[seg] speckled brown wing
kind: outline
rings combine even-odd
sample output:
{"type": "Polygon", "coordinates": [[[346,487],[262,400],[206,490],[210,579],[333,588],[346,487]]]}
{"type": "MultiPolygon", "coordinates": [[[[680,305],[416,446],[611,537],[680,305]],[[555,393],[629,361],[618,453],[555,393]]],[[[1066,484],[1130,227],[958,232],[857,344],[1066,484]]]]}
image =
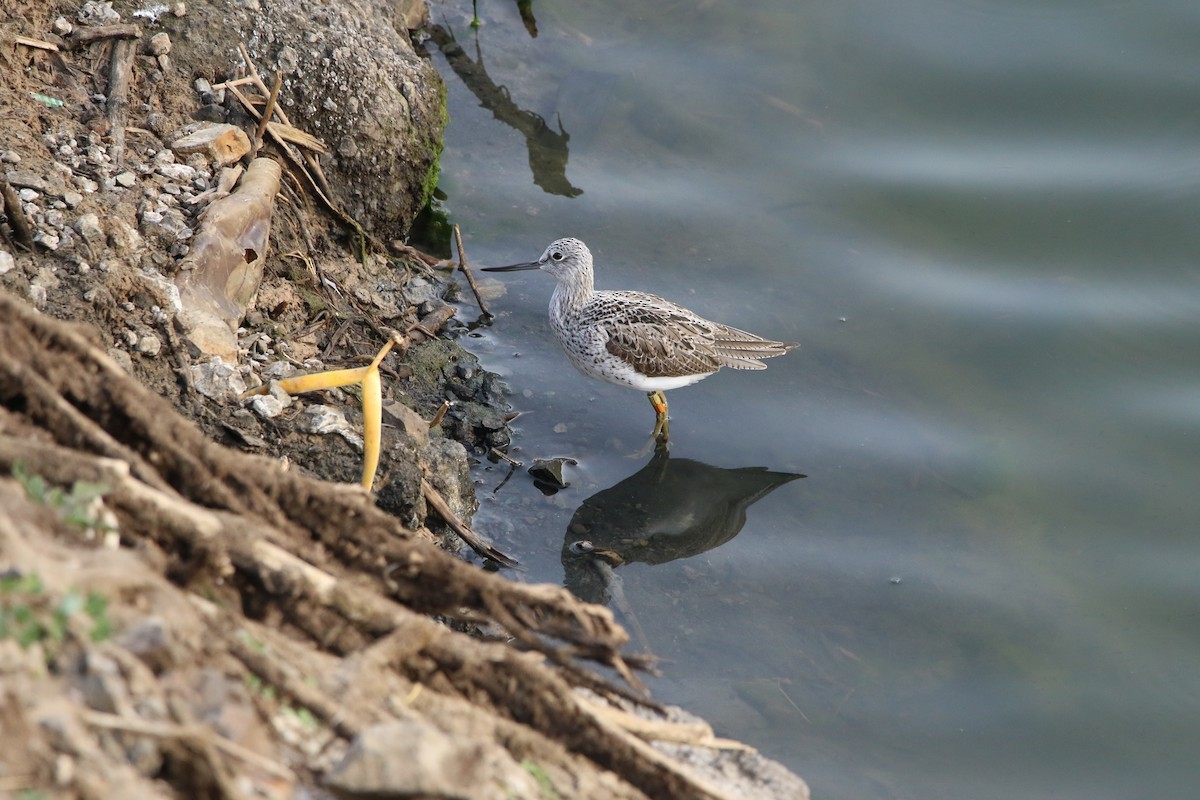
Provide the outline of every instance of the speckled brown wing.
{"type": "Polygon", "coordinates": [[[620,326],[603,325],[609,337],[606,346],[608,352],[634,368],[637,372],[648,377],[674,377],[692,375],[705,375],[717,371],[721,365],[713,355],[697,344],[696,340],[684,338],[681,330],[644,323],[632,323],[620,326]]]}
{"type": "Polygon", "coordinates": [[[741,369],[763,369],[767,366],[757,359],[783,354],[793,345],[769,341],[750,333],[709,321],[680,306],[658,297],[635,292],[603,292],[588,305],[592,323],[607,334],[606,350],[647,377],[672,377],[709,374],[724,366],[741,369]]]}

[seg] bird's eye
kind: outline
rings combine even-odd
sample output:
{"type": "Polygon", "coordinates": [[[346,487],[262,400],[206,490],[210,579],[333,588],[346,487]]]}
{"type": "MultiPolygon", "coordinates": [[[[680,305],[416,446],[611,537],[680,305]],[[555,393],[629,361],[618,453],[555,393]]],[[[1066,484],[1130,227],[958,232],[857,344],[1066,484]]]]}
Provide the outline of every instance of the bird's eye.
{"type": "Polygon", "coordinates": [[[559,261],[563,260],[564,256],[562,252],[556,251],[551,254],[551,258],[555,261],[559,261]]]}

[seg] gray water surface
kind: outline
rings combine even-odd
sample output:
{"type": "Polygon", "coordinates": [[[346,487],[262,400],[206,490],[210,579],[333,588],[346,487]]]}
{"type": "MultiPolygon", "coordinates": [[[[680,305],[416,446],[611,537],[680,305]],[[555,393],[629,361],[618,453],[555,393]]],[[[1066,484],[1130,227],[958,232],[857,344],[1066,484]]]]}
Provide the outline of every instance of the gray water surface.
{"type": "MultiPolygon", "coordinates": [[[[622,616],[664,661],[655,697],[684,705],[804,775],[819,798],[1190,798],[1200,782],[1200,276],[1200,3],[1168,0],[843,2],[534,3],[539,36],[531,37],[512,2],[480,2],[482,28],[470,30],[470,4],[454,0],[431,8],[494,85],[485,108],[439,52],[432,57],[448,80],[450,121],[440,187],[477,265],[532,260],[556,237],[581,237],[596,255],[598,286],[653,291],[725,323],[804,345],[761,372],[724,372],[671,395],[672,463],[701,463],[705,498],[747,466],[809,476],[780,484],[746,507],[744,526],[711,549],[614,569],[622,616]]],[[[499,317],[466,342],[513,390],[516,458],[573,456],[568,489],[546,497],[521,470],[499,489],[506,465],[480,464],[477,527],[528,566],[527,579],[564,582],[563,547],[608,512],[577,518],[581,504],[649,466],[631,455],[648,437],[654,416],[641,393],[596,383],[575,373],[552,340],[545,316],[553,280],[531,272],[500,276],[508,294],[490,302],[499,317]]],[[[652,525],[679,534],[706,512],[683,501],[653,510],[652,525]]]]}

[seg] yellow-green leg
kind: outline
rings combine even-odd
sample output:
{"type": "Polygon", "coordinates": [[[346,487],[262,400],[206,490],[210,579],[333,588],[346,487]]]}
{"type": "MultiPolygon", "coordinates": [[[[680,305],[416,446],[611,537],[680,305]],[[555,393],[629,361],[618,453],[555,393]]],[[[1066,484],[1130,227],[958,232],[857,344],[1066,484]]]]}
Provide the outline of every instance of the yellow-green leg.
{"type": "Polygon", "coordinates": [[[669,436],[668,402],[663,391],[657,390],[647,394],[650,403],[656,413],[656,423],[651,438],[659,444],[667,444],[669,436]]]}

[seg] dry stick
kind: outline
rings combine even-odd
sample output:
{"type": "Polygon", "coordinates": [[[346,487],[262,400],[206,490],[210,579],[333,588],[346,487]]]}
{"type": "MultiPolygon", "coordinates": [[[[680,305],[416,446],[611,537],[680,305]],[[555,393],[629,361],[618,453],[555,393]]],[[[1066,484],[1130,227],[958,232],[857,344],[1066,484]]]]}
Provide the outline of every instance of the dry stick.
{"type": "Polygon", "coordinates": [[[128,97],[134,57],[136,53],[135,42],[131,39],[120,39],[113,44],[107,104],[107,112],[113,139],[112,160],[119,165],[123,159],[129,103],[128,97]]]}
{"type": "Polygon", "coordinates": [[[576,700],[588,713],[605,720],[646,741],[659,741],[745,752],[754,752],[754,748],[741,742],[717,737],[709,724],[705,721],[691,722],[673,722],[669,720],[648,719],[613,705],[601,704],[581,694],[576,694],[576,700]]]}
{"type": "Polygon", "coordinates": [[[14,36],[13,40],[16,44],[23,45],[28,47],[41,49],[53,52],[58,52],[59,48],[56,44],[42,40],[34,39],[21,36],[14,36]]]}
{"type": "MultiPolygon", "coordinates": [[[[320,165],[319,161],[310,153],[303,153],[304,158],[313,172],[323,191],[328,195],[332,195],[332,191],[320,165]]],[[[263,94],[267,94],[268,90],[261,78],[244,44],[239,44],[239,50],[246,64],[252,80],[263,94]]],[[[280,107],[277,112],[282,122],[287,125],[291,124],[284,110],[280,107]]]]}
{"type": "Polygon", "coordinates": [[[240,86],[254,83],[254,78],[248,76],[235,79],[212,85],[212,91],[218,91],[233,86],[240,86]]]}
{"type": "Polygon", "coordinates": [[[24,211],[17,191],[11,186],[7,180],[0,178],[0,193],[4,202],[0,202],[0,210],[4,211],[18,242],[29,251],[34,249],[34,239],[33,226],[24,211]]]}
{"type": "MultiPolygon", "coordinates": [[[[265,129],[265,133],[271,136],[295,165],[308,179],[311,186],[326,206],[339,215],[345,216],[332,202],[309,171],[306,165],[300,149],[295,147],[278,135],[268,123],[265,129]]],[[[263,117],[248,97],[239,90],[236,85],[230,83],[225,86],[243,106],[255,121],[260,121],[263,117]]],[[[277,112],[282,111],[277,108],[277,112]]]]}
{"type": "Polygon", "coordinates": [[[279,93],[282,83],[282,71],[276,71],[274,82],[255,134],[254,143],[255,148],[254,155],[257,156],[263,145],[265,132],[272,116],[275,111],[279,93]]]}
{"type": "Polygon", "coordinates": [[[458,224],[455,224],[453,229],[459,258],[459,268],[465,275],[479,307],[485,317],[490,318],[494,316],[490,311],[480,293],[466,257],[461,232],[458,224]]]}
{"type": "Polygon", "coordinates": [[[441,423],[450,407],[449,401],[443,400],[443,402],[429,422],[428,425],[430,429],[434,428],[441,423]]]}
{"type": "Polygon", "coordinates": [[[97,27],[85,27],[76,29],[70,38],[70,49],[75,49],[99,40],[111,38],[122,39],[140,39],[142,35],[141,28],[137,25],[124,23],[97,27]]]}
{"type": "MultiPolygon", "coordinates": [[[[265,130],[296,168],[308,180],[309,186],[331,213],[379,250],[386,249],[383,244],[363,229],[361,225],[333,202],[306,165],[306,157],[311,164],[314,160],[309,153],[302,155],[300,150],[281,137],[269,124],[265,130]]],[[[226,88],[235,96],[251,116],[257,121],[261,116],[249,99],[232,84],[226,84],[226,88]]],[[[282,108],[276,111],[282,115],[282,108]]]]}
{"type": "MultiPolygon", "coordinates": [[[[712,800],[733,800],[737,796],[725,786],[692,771],[678,760],[658,750],[635,734],[627,731],[609,716],[597,714],[595,704],[585,704],[577,700],[576,708],[583,714],[589,717],[602,733],[621,741],[631,750],[642,764],[651,766],[682,783],[692,792],[689,796],[710,798],[712,800]]],[[[622,776],[629,780],[631,776],[622,776]]]]}
{"type": "Polygon", "coordinates": [[[422,492],[427,502],[433,509],[454,531],[461,538],[479,555],[490,558],[510,567],[518,566],[518,562],[485,541],[475,533],[453,513],[445,499],[441,495],[426,479],[422,477],[421,484],[422,492]]]}
{"type": "Polygon", "coordinates": [[[519,467],[523,466],[522,462],[513,458],[507,454],[502,452],[493,446],[489,452],[496,457],[509,463],[515,467],[519,467]]]}

